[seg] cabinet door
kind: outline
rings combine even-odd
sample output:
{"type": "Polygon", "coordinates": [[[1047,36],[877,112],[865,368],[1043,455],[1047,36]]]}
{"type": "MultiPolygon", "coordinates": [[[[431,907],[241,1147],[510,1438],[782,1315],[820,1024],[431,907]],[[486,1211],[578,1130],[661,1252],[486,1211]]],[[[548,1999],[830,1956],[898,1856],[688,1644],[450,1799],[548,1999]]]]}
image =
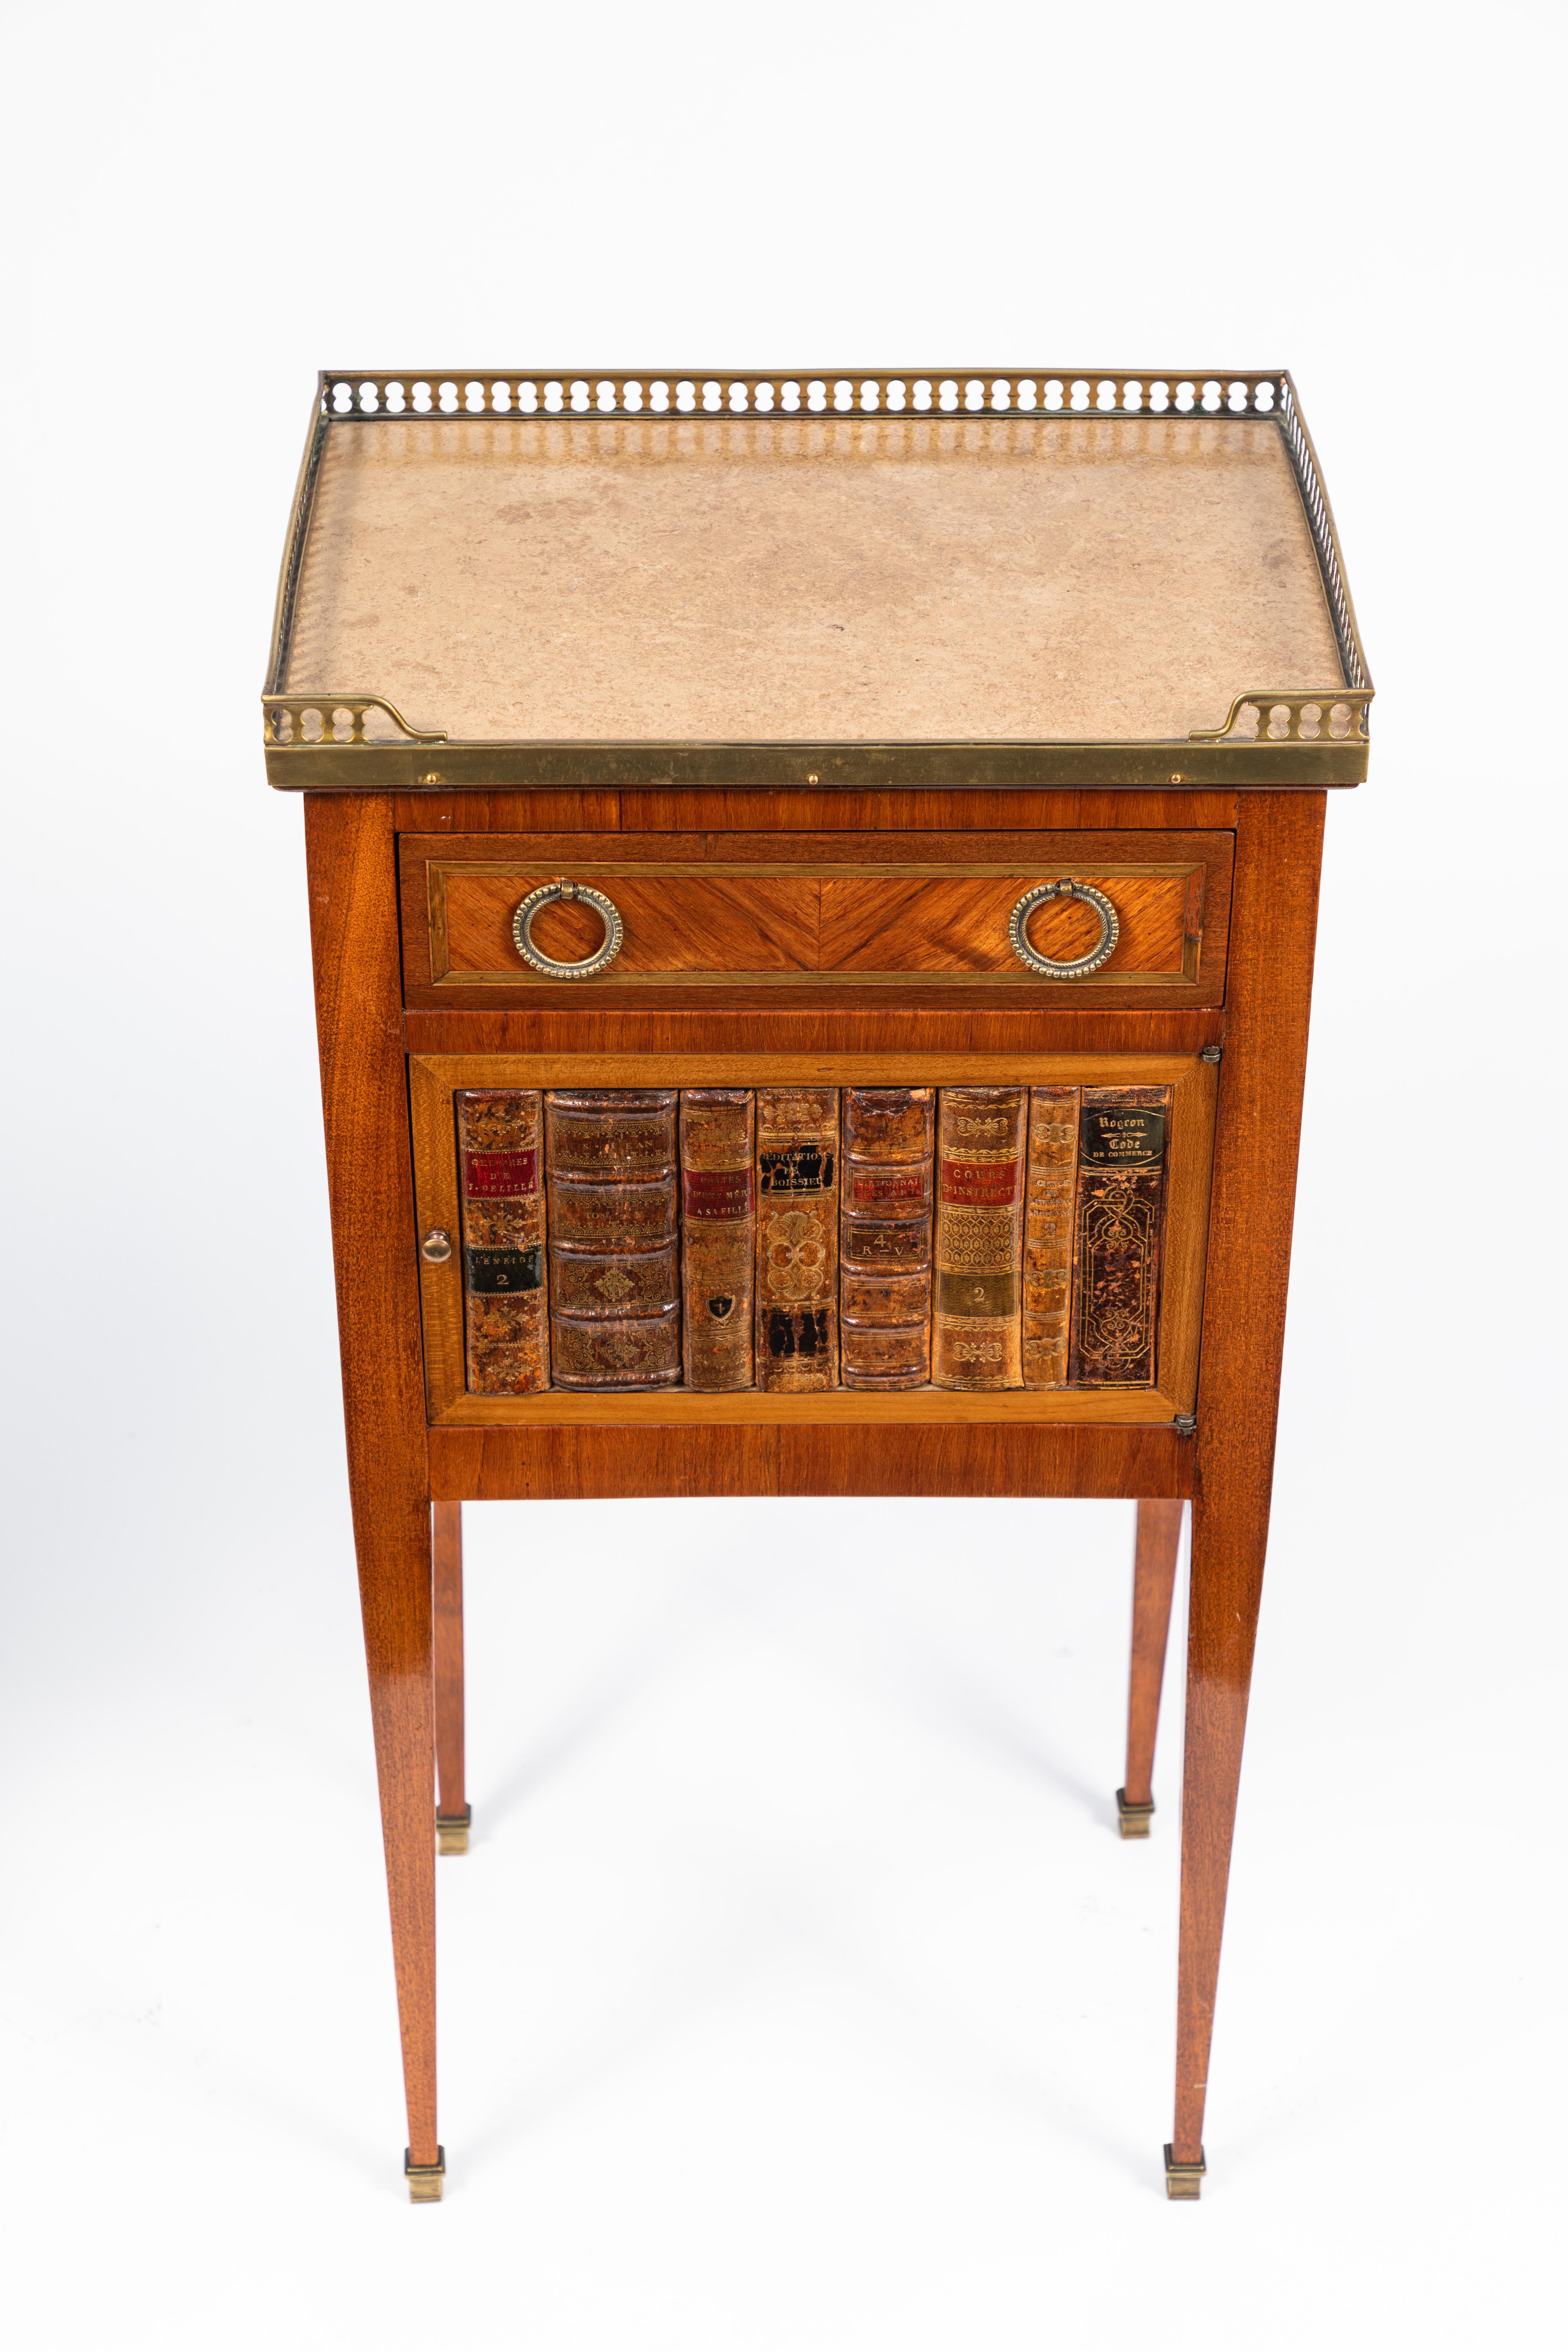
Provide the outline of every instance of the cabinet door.
{"type": "MultiPolygon", "coordinates": [[[[521,1053],[415,1054],[409,1062],[428,1406],[431,1423],[443,1425],[662,1425],[794,1422],[948,1423],[999,1422],[1163,1425],[1194,1410],[1217,1069],[1195,1053],[962,1053],[932,1049],[879,1053],[521,1053]],[[831,1384],[805,1393],[753,1388],[703,1392],[676,1376],[655,1387],[601,1387],[592,1395],[536,1381],[529,1393],[479,1393],[472,1342],[477,1317],[493,1321],[494,1250],[538,1251],[548,1287],[552,1183],[544,1154],[548,1098],[622,1097],[651,1139],[671,1089],[823,1090],[853,1089],[1025,1090],[1031,1138],[1055,1121],[1062,1139],[1060,1265],[1068,1336],[1057,1386],[855,1388],[831,1384]],[[474,1141],[467,1098],[520,1097],[518,1136],[499,1136],[502,1149],[468,1165],[464,1152],[474,1141]],[[515,1235],[494,1224],[503,1176],[519,1198],[515,1235]]],[[[629,1256],[616,1288],[632,1319],[663,1310],[635,1293],[638,1270],[670,1247],[668,1213],[643,1228],[632,1218],[621,1240],[629,1256]]],[[[1013,1312],[1052,1305],[1044,1280],[1030,1295],[1024,1276],[1048,1270],[1026,1223],[1013,1312]]],[[[591,1246],[579,1231],[582,1171],[574,1161],[558,1210],[563,1243],[591,1246]]],[[[984,1177],[944,1173],[939,1127],[934,1196],[962,1202],[984,1177]]],[[[973,1159],[984,1171],[991,1139],[976,1129],[973,1159]]],[[[1033,1186],[1048,1156],[1041,1150],[1018,1181],[1033,1186]]]]}

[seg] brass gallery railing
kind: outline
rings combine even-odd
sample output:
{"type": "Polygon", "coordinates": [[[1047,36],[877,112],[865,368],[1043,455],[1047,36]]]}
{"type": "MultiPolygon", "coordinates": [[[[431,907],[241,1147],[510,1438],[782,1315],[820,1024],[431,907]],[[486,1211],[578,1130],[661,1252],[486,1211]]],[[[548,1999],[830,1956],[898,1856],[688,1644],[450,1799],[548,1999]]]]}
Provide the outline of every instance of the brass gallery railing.
{"type": "Polygon", "coordinates": [[[1300,488],[1343,667],[1344,682],[1331,689],[1247,689],[1236,697],[1223,724],[1189,734],[1193,745],[1364,744],[1373,691],[1343,570],[1332,514],[1289,371],[952,368],[607,371],[580,368],[322,371],[280,579],[268,682],[263,697],[264,740],[269,750],[446,743],[446,733],[410,727],[384,697],[359,689],[291,696],[283,690],[299,576],[325,433],[332,421],[486,418],[531,419],[896,416],[1047,416],[1091,418],[1272,418],[1281,433],[1300,488]]]}

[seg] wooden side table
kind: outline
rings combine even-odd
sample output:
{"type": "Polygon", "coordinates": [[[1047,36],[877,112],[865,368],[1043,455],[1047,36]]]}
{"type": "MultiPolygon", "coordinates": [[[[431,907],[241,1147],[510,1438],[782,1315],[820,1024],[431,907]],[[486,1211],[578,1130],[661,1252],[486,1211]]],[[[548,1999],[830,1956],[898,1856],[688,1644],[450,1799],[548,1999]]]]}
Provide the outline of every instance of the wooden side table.
{"type": "MultiPolygon", "coordinates": [[[[303,793],[351,1484],[387,1861],[416,2202],[440,2197],[435,2055],[435,1861],[464,1848],[460,1506],[465,1499],[776,1494],[1114,1496],[1139,1502],[1123,1835],[1149,1833],[1152,1755],[1182,1511],[1193,1507],[1176,2094],[1167,2192],[1195,2199],[1229,1852],[1265,1554],[1326,792],[1364,777],[1371,688],[1311,445],[1286,372],[923,370],[844,373],[329,372],[321,376],[286,552],[263,714],[269,782],[303,793]],[[472,1394],[466,1384],[455,1094],[476,1087],[979,1086],[1153,1085],[1171,1089],[1169,1205],[1155,1383],[1142,1388],[472,1394]],[[536,969],[518,951],[510,919],[530,891],[556,877],[594,887],[619,911],[619,951],[585,980],[536,969]],[[1024,961],[1006,920],[1022,894],[1066,877],[1096,888],[1118,909],[1115,951],[1069,985],[1050,976],[1094,939],[1094,909],[1067,897],[1044,908],[1024,961]]],[[[545,965],[588,958],[599,921],[583,900],[552,907],[545,965]]]]}

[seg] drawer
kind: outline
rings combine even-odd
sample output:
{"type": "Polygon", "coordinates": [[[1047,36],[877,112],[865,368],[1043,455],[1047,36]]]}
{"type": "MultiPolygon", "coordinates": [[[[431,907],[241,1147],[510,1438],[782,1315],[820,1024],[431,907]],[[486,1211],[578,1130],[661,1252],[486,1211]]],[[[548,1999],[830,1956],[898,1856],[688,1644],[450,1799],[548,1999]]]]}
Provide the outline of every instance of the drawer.
{"type": "MultiPolygon", "coordinates": [[[[1131,832],[1089,834],[679,835],[402,835],[400,845],[406,994],[411,1004],[583,1002],[590,993],[626,1003],[699,1002],[703,990],[783,1004],[792,1000],[952,1002],[964,994],[992,1003],[1196,1007],[1223,1002],[1234,836],[1223,832],[1131,832]],[[609,902],[622,929],[618,949],[605,969],[582,980],[531,968],[514,932],[519,908],[533,891],[563,879],[609,902]],[[1109,954],[1082,976],[1062,979],[1029,969],[1009,936],[1014,909],[1030,891],[1057,887],[1022,925],[1026,947],[1058,964],[1092,958],[1113,937],[1109,954]]],[[[563,963],[590,959],[606,940],[609,920],[584,897],[541,904],[528,938],[541,958],[563,963]]]]}

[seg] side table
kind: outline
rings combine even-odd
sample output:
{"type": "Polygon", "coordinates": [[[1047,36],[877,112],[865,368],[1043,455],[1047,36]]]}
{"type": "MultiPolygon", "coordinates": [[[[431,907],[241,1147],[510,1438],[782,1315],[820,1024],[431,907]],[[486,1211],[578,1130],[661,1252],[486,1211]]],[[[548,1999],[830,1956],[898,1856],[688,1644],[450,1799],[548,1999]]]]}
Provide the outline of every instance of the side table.
{"type": "Polygon", "coordinates": [[[388,1871],[415,2201],[439,2198],[445,2164],[436,2122],[435,1861],[465,1849],[460,1518],[465,1499],[765,1495],[1124,1496],[1139,1505],[1123,1836],[1149,1834],[1154,1733],[1183,1507],[1192,1514],[1175,2118],[1164,2168],[1172,2198],[1199,2196],[1208,2056],[1233,1824],[1266,1547],[1326,793],[1364,778],[1370,683],[1311,444],[1288,373],[920,368],[901,371],[330,371],[320,379],[287,546],[263,711],[268,782],[303,794],[352,1498],[388,1871]],[[1159,1088],[1169,1119],[1154,1369],[1130,1385],[702,1390],[684,1382],[476,1393],[468,1353],[458,1097],[487,1090],[971,1088],[1159,1088]]]}

